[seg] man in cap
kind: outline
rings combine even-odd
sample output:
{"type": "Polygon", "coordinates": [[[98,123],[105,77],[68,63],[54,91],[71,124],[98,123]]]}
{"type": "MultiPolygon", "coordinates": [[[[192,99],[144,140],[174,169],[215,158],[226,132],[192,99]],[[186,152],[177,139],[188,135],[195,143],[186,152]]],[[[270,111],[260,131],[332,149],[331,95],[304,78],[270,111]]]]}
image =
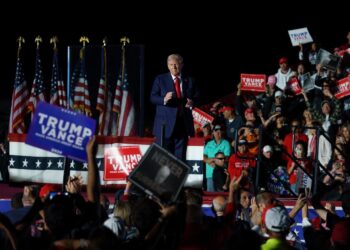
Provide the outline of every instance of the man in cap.
{"type": "Polygon", "coordinates": [[[273,206],[271,207],[267,207],[263,212],[262,216],[263,220],[263,224],[269,237],[269,238],[261,247],[262,250],[279,250],[296,249],[287,244],[286,237],[290,229],[291,221],[288,212],[286,208],[282,206],[273,206]]]}
{"type": "Polygon", "coordinates": [[[244,123],[242,118],[240,115],[236,115],[235,111],[233,107],[228,105],[226,106],[225,106],[219,110],[223,115],[225,120],[226,134],[227,138],[231,144],[232,141],[234,141],[237,131],[244,123]]]}
{"type": "Polygon", "coordinates": [[[213,179],[213,175],[215,164],[215,157],[216,153],[221,152],[225,155],[226,159],[230,156],[231,150],[231,149],[230,145],[228,141],[222,138],[222,127],[219,125],[215,125],[213,131],[213,139],[208,142],[205,146],[204,149],[204,153],[203,160],[206,164],[206,171],[205,169],[206,177],[206,185],[207,191],[211,192],[215,191],[213,179]]]}
{"type": "MultiPolygon", "coordinates": [[[[247,143],[247,139],[243,138],[238,141],[238,149],[236,153],[231,155],[229,162],[228,170],[230,177],[231,181],[233,179],[238,179],[241,175],[243,171],[250,172],[252,172],[253,168],[255,169],[256,163],[254,156],[249,153],[247,143]]],[[[249,180],[249,182],[245,181],[241,181],[241,185],[246,187],[249,188],[252,180],[249,180]]]]}
{"type": "Polygon", "coordinates": [[[276,82],[277,87],[284,91],[287,85],[287,81],[288,83],[291,78],[291,77],[296,76],[296,72],[291,69],[288,64],[288,59],[285,57],[283,57],[279,59],[279,65],[280,67],[275,75],[277,79],[277,84],[276,82]]]}
{"type": "Polygon", "coordinates": [[[274,94],[274,98],[273,96],[267,98],[266,101],[266,102],[263,108],[263,113],[264,117],[269,117],[277,113],[282,114],[283,108],[284,110],[283,101],[283,93],[281,90],[277,90],[274,94]]]}

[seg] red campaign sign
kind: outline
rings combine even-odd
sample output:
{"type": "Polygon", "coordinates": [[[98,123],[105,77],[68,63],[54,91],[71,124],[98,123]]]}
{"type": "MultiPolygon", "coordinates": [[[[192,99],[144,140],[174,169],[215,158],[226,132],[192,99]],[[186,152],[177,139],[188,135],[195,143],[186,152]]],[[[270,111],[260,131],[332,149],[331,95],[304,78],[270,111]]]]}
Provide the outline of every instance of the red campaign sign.
{"type": "Polygon", "coordinates": [[[194,125],[196,136],[202,132],[203,130],[203,126],[207,123],[211,123],[214,119],[213,117],[201,110],[197,108],[193,108],[195,109],[192,109],[192,113],[194,122],[194,125]]]}
{"type": "Polygon", "coordinates": [[[337,86],[338,90],[336,94],[335,92],[335,97],[338,99],[340,99],[346,96],[349,96],[350,94],[350,78],[348,77],[341,79],[337,82],[337,86]]]}
{"type": "Polygon", "coordinates": [[[293,77],[288,83],[288,86],[292,92],[296,95],[297,95],[301,94],[302,90],[302,89],[299,84],[299,82],[297,78],[293,77]]]}
{"type": "Polygon", "coordinates": [[[343,57],[345,53],[346,53],[350,54],[350,49],[344,49],[346,50],[341,50],[336,53],[341,57],[343,57]]]}
{"type": "Polygon", "coordinates": [[[266,75],[262,74],[241,74],[241,90],[259,92],[265,92],[266,79],[266,75]]]}
{"type": "Polygon", "coordinates": [[[192,113],[195,126],[196,125],[200,125],[198,126],[202,127],[207,123],[211,123],[214,119],[214,118],[200,109],[198,108],[194,108],[193,110],[192,108],[192,113]]]}
{"type": "Polygon", "coordinates": [[[129,174],[138,164],[142,157],[141,151],[139,146],[127,146],[123,147],[114,147],[106,148],[104,154],[104,181],[124,181],[129,174]]]}

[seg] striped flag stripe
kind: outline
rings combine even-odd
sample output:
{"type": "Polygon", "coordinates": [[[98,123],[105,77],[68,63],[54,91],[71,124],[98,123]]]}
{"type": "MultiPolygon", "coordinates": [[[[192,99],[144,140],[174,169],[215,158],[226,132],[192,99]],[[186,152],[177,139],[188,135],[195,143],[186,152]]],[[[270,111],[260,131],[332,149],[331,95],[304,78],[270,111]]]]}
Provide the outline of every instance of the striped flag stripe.
{"type": "Polygon", "coordinates": [[[29,95],[27,88],[27,84],[24,78],[24,75],[22,67],[22,63],[20,55],[20,48],[19,48],[17,60],[16,65],[16,74],[14,82],[14,86],[12,94],[11,109],[10,113],[9,128],[9,133],[25,133],[25,128],[24,119],[27,112],[27,106],[29,95]]]}

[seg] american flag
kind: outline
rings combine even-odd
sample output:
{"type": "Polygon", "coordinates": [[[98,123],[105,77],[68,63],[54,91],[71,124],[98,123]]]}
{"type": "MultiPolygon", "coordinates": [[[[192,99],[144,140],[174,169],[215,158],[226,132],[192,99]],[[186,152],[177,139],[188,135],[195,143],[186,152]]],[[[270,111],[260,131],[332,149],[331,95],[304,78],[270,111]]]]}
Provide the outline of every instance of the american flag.
{"type": "MultiPolygon", "coordinates": [[[[9,155],[9,166],[10,180],[13,182],[27,182],[50,183],[62,183],[64,163],[64,158],[60,155],[25,144],[25,135],[11,135],[9,139],[10,146],[9,155]]],[[[100,177],[101,185],[118,184],[126,184],[125,180],[121,181],[105,181],[103,177],[105,168],[105,161],[109,160],[105,156],[105,150],[113,145],[113,147],[118,147],[139,146],[143,155],[153,142],[153,138],[145,138],[105,137],[109,139],[104,142],[97,142],[96,162],[100,177]]],[[[186,181],[185,186],[192,187],[201,187],[203,180],[203,141],[199,138],[190,138],[187,147],[187,164],[192,169],[186,181]]],[[[71,174],[81,175],[86,183],[88,170],[87,163],[73,161],[70,165],[71,174]]]]}
{"type": "Polygon", "coordinates": [[[53,63],[52,69],[51,84],[50,103],[64,108],[67,108],[66,94],[65,89],[64,82],[63,82],[61,74],[59,70],[58,57],[58,50],[54,48],[53,63]]]}
{"type": "Polygon", "coordinates": [[[31,93],[28,106],[29,112],[35,113],[34,112],[38,102],[41,101],[45,101],[44,88],[43,75],[39,48],[37,48],[36,51],[36,56],[35,75],[31,91],[31,93]]]}
{"type": "Polygon", "coordinates": [[[113,104],[113,110],[114,112],[119,114],[120,112],[122,96],[122,75],[120,74],[117,81],[115,92],[113,104]]]}
{"type": "Polygon", "coordinates": [[[99,85],[97,100],[97,104],[96,109],[100,112],[99,121],[99,135],[111,135],[111,130],[112,122],[116,123],[116,121],[112,121],[111,119],[112,111],[112,94],[109,90],[107,81],[106,80],[107,76],[106,67],[106,48],[102,46],[101,55],[101,75],[99,85]]]}
{"type": "Polygon", "coordinates": [[[122,83],[122,95],[120,113],[119,117],[118,130],[118,136],[135,136],[136,134],[135,112],[132,95],[131,94],[129,90],[129,86],[127,78],[127,74],[128,73],[124,72],[124,76],[122,83]]]}
{"type": "Polygon", "coordinates": [[[81,113],[83,113],[89,116],[91,116],[92,115],[91,110],[91,104],[90,104],[88,84],[86,71],[85,54],[85,48],[80,49],[80,58],[79,62],[76,67],[72,77],[72,83],[74,87],[73,98],[73,108],[77,111],[81,113]]]}
{"type": "Polygon", "coordinates": [[[111,118],[112,125],[111,131],[111,135],[118,135],[118,117],[120,114],[121,105],[122,99],[122,78],[121,73],[118,77],[118,78],[114,95],[113,105],[112,109],[111,118]]]}
{"type": "Polygon", "coordinates": [[[29,94],[27,88],[27,84],[25,80],[22,66],[22,62],[20,57],[20,53],[18,53],[16,68],[16,74],[14,83],[14,87],[12,95],[12,99],[10,116],[9,127],[9,133],[16,133],[20,134],[25,133],[25,125],[24,120],[26,112],[29,94]]]}

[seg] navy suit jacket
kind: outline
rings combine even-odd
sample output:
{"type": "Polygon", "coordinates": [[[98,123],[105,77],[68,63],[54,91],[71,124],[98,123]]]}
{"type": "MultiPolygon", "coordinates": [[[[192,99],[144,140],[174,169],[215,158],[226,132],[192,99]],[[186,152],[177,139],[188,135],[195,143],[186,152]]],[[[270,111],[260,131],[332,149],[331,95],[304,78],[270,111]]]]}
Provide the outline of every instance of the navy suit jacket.
{"type": "Polygon", "coordinates": [[[184,76],[181,76],[182,86],[182,98],[180,99],[174,97],[170,100],[164,106],[164,98],[167,92],[173,92],[176,97],[176,92],[173,79],[170,73],[163,74],[158,75],[155,79],[152,87],[150,99],[152,103],[156,105],[156,113],[154,123],[153,131],[153,135],[160,139],[161,135],[161,130],[162,124],[165,124],[165,137],[168,138],[172,135],[175,125],[177,117],[177,113],[180,105],[182,105],[183,117],[185,122],[186,132],[188,136],[194,136],[194,129],[192,111],[191,109],[185,107],[188,98],[192,100],[195,106],[198,101],[199,94],[197,89],[192,78],[184,76]]]}

